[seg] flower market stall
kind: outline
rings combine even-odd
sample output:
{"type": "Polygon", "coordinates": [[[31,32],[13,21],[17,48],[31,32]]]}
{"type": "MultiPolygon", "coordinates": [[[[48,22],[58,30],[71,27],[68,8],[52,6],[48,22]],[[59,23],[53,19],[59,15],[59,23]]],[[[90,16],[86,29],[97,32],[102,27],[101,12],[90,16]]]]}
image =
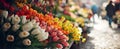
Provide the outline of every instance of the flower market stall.
{"type": "Polygon", "coordinates": [[[57,11],[58,9],[57,3],[61,1],[47,0],[0,0],[0,34],[0,48],[5,49],[58,49],[56,48],[61,49],[70,48],[70,45],[71,47],[73,41],[76,42],[80,42],[82,37],[81,33],[82,31],[82,29],[74,24],[75,20],[71,17],[69,17],[70,15],[69,16],[68,12],[64,11],[66,14],[62,15],[58,13],[61,13],[57,11]],[[66,15],[67,13],[68,15],[66,15]]]}

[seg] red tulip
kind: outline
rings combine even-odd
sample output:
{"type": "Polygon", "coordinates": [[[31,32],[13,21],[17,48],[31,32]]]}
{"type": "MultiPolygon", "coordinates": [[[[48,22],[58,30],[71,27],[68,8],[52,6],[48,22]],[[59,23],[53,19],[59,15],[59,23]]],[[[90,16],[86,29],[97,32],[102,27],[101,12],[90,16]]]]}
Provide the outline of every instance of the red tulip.
{"type": "Polygon", "coordinates": [[[11,6],[10,5],[10,9],[9,7],[10,11],[14,12],[15,8],[11,6]]]}
{"type": "Polygon", "coordinates": [[[22,10],[24,10],[24,11],[28,10],[28,6],[24,6],[23,8],[22,6],[22,10]]]}
{"type": "Polygon", "coordinates": [[[30,15],[25,15],[27,16],[26,19],[30,19],[30,15]]]}

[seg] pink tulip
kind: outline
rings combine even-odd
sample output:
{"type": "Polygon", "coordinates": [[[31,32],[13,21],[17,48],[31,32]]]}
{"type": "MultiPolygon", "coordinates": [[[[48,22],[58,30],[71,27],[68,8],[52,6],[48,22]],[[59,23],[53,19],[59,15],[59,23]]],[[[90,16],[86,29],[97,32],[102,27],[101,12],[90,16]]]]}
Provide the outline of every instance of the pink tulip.
{"type": "Polygon", "coordinates": [[[56,47],[62,49],[63,48],[62,44],[57,44],[56,47]]]}
{"type": "Polygon", "coordinates": [[[61,39],[66,39],[66,35],[62,35],[58,37],[61,39]]]}
{"type": "Polygon", "coordinates": [[[57,35],[59,36],[63,35],[62,31],[58,30],[57,33],[58,31],[57,35]]]}
{"type": "Polygon", "coordinates": [[[59,40],[62,42],[66,42],[68,40],[64,39],[59,40]]]}
{"type": "Polygon", "coordinates": [[[39,18],[37,17],[33,18],[38,22],[39,22],[39,18]]]}
{"type": "Polygon", "coordinates": [[[65,47],[69,46],[69,43],[67,42],[62,42],[62,43],[65,47]]]}
{"type": "Polygon", "coordinates": [[[51,30],[52,30],[50,26],[47,26],[47,27],[46,31],[51,32],[51,30]]]}
{"type": "Polygon", "coordinates": [[[55,32],[51,32],[50,35],[52,37],[56,36],[58,34],[55,32]]]}
{"type": "Polygon", "coordinates": [[[55,42],[59,40],[59,37],[55,36],[54,38],[53,36],[53,41],[55,42]]]}

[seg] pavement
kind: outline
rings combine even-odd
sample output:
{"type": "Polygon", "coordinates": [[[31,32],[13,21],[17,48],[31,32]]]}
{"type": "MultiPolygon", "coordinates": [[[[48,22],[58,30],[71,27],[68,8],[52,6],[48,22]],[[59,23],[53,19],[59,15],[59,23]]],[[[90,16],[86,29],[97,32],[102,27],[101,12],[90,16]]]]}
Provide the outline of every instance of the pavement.
{"type": "Polygon", "coordinates": [[[117,25],[113,23],[112,24],[112,28],[109,27],[108,23],[109,22],[100,18],[97,17],[99,16],[95,16],[95,23],[93,24],[94,23],[90,24],[93,28],[91,31],[92,32],[88,34],[88,38],[86,42],[86,43],[80,45],[80,49],[120,49],[120,29],[117,29],[117,25]]]}

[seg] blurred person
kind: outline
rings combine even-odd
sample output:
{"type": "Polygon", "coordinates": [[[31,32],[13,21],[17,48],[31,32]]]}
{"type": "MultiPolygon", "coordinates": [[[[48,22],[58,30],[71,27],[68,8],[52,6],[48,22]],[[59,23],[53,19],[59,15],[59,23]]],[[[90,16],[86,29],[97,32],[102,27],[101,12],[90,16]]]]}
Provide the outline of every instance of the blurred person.
{"type": "Polygon", "coordinates": [[[94,3],[91,7],[91,8],[93,15],[93,23],[95,23],[95,19],[96,13],[98,16],[98,11],[99,7],[94,3]]]}
{"type": "Polygon", "coordinates": [[[102,10],[103,11],[102,7],[98,7],[98,17],[102,16],[101,15],[102,10]]]}
{"type": "Polygon", "coordinates": [[[111,26],[113,17],[115,14],[115,7],[112,1],[110,1],[106,7],[105,9],[107,13],[107,17],[106,15],[108,22],[109,20],[109,27],[113,27],[111,26]]]}

